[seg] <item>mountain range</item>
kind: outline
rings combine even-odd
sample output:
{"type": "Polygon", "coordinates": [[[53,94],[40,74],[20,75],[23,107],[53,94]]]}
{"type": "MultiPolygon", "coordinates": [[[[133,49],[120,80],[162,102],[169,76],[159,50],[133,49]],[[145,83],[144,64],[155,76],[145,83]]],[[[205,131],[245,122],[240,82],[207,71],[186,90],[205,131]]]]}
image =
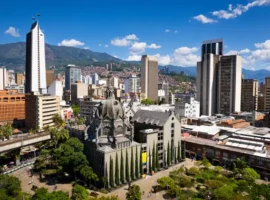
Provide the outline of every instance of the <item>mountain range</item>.
{"type": "MultiPolygon", "coordinates": [[[[45,48],[46,56],[46,62],[47,66],[53,65],[57,66],[61,66],[69,64],[75,64],[81,66],[89,65],[95,62],[121,62],[121,60],[110,55],[106,53],[93,52],[87,49],[83,49],[71,47],[61,46],[57,46],[46,44],[45,48]]],[[[23,71],[25,67],[25,58],[26,42],[17,42],[19,43],[0,44],[0,66],[5,66],[10,69],[14,69],[16,70],[23,71]]]]}
{"type": "MultiPolygon", "coordinates": [[[[81,66],[85,66],[90,65],[96,62],[103,62],[129,63],[127,62],[105,53],[94,52],[87,49],[82,49],[73,47],[59,46],[52,45],[46,44],[45,50],[46,52],[46,62],[47,66],[56,66],[56,69],[61,70],[64,65],[71,64],[75,64],[81,66]]],[[[9,69],[13,69],[19,71],[24,71],[25,67],[25,56],[26,42],[17,42],[19,43],[0,44],[0,66],[5,66],[9,69]]],[[[263,69],[255,71],[243,69],[244,78],[249,78],[258,79],[259,82],[264,82],[265,77],[270,76],[270,71],[263,69]]],[[[170,72],[174,72],[179,73],[182,71],[187,75],[192,76],[196,76],[196,67],[184,67],[178,66],[168,65],[170,72]]],[[[137,65],[141,62],[128,62],[137,65]]],[[[163,69],[163,66],[159,66],[159,69],[163,69]]]]}

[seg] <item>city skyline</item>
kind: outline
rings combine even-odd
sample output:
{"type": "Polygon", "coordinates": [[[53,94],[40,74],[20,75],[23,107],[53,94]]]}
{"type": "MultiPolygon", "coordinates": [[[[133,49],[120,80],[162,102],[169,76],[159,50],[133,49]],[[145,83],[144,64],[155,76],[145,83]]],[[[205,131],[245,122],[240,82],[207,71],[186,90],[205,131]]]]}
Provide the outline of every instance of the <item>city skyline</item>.
{"type": "Polygon", "coordinates": [[[200,46],[204,40],[224,38],[224,54],[240,54],[243,58],[243,67],[251,70],[270,69],[270,39],[267,34],[270,30],[266,19],[270,16],[269,7],[270,0],[240,0],[236,2],[217,2],[209,0],[199,5],[198,1],[180,2],[171,0],[165,4],[161,1],[150,2],[132,1],[127,5],[121,0],[114,2],[105,1],[99,2],[93,2],[79,1],[75,4],[55,2],[49,1],[41,1],[38,5],[31,0],[24,4],[16,0],[12,3],[4,2],[3,11],[0,15],[3,22],[0,26],[0,44],[25,41],[24,36],[27,32],[32,15],[38,12],[41,14],[40,21],[42,28],[46,35],[46,42],[53,45],[72,46],[80,48],[88,48],[93,51],[105,52],[124,60],[140,60],[142,54],[153,55],[157,56],[160,64],[165,65],[171,64],[181,66],[196,66],[196,62],[200,60],[200,46]],[[139,12],[142,4],[148,12],[139,12]]]}

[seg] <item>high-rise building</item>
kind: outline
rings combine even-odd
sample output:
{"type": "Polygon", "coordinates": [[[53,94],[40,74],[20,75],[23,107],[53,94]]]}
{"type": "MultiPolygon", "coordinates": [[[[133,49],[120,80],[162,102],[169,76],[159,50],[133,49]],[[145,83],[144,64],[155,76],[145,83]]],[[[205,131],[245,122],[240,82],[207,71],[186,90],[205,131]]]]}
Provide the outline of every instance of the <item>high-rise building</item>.
{"type": "Polygon", "coordinates": [[[141,73],[141,92],[145,94],[145,97],[150,99],[154,101],[157,100],[158,100],[158,62],[157,58],[153,56],[143,55],[141,59],[142,64],[141,73]]]}
{"type": "Polygon", "coordinates": [[[46,70],[46,82],[48,88],[50,85],[51,85],[54,80],[54,70],[46,70]]]}
{"type": "Polygon", "coordinates": [[[82,76],[82,82],[86,84],[92,84],[92,77],[89,75],[85,75],[87,76],[82,76]]]}
{"type": "Polygon", "coordinates": [[[24,74],[20,73],[16,73],[15,76],[15,81],[17,85],[23,85],[25,81],[24,80],[24,74]]]}
{"type": "Polygon", "coordinates": [[[219,63],[218,74],[218,113],[224,114],[228,114],[241,111],[241,88],[242,64],[242,60],[241,56],[237,55],[231,55],[229,56],[222,56],[219,63]]]}
{"type": "Polygon", "coordinates": [[[217,79],[218,72],[217,74],[218,65],[220,58],[220,56],[212,54],[204,54],[204,59],[200,62],[197,63],[197,76],[196,81],[197,91],[196,100],[200,102],[200,115],[205,115],[210,116],[216,113],[217,113],[217,91],[218,77],[217,79]]]}
{"type": "Polygon", "coordinates": [[[205,57],[203,56],[206,54],[223,55],[223,39],[217,39],[213,40],[209,40],[203,41],[203,43],[201,49],[201,58],[203,61],[205,57]]]}
{"type": "Polygon", "coordinates": [[[141,92],[140,82],[140,78],[138,77],[134,74],[131,75],[127,78],[125,80],[125,93],[127,93],[131,92],[136,93],[141,92]]]}
{"type": "Polygon", "coordinates": [[[10,122],[16,125],[18,125],[19,122],[23,124],[24,124],[25,116],[25,96],[24,94],[20,94],[14,91],[10,91],[2,90],[0,92],[0,122],[10,122]]]}
{"type": "Polygon", "coordinates": [[[53,118],[55,114],[60,114],[60,101],[58,96],[42,95],[41,95],[37,93],[33,93],[29,94],[25,94],[25,123],[27,128],[30,129],[34,129],[43,130],[44,127],[48,126],[52,126],[54,125],[53,118]]]}
{"type": "Polygon", "coordinates": [[[69,65],[66,67],[65,74],[65,90],[70,90],[71,88],[71,84],[73,84],[77,82],[77,81],[81,81],[81,69],[77,66],[73,65],[69,65]]]}
{"type": "Polygon", "coordinates": [[[58,96],[60,101],[62,101],[63,95],[63,86],[61,81],[56,79],[56,80],[53,81],[48,88],[48,94],[50,94],[52,96],[58,96]]]}
{"type": "Polygon", "coordinates": [[[78,99],[82,99],[84,96],[88,96],[89,89],[87,84],[81,83],[82,82],[78,82],[76,83],[71,85],[71,100],[72,104],[78,103],[77,102],[78,99]]]}
{"type": "Polygon", "coordinates": [[[37,21],[33,23],[30,31],[27,35],[26,40],[26,80],[25,91],[26,93],[37,92],[43,94],[47,93],[46,74],[45,48],[45,42],[44,35],[41,30],[37,21]]]}
{"type": "Polygon", "coordinates": [[[270,111],[270,77],[266,77],[265,80],[265,89],[264,93],[265,91],[264,96],[264,110],[266,111],[270,111]]]}
{"type": "Polygon", "coordinates": [[[92,75],[92,84],[93,84],[97,85],[98,83],[99,77],[97,73],[96,73],[92,75]]]}
{"type": "Polygon", "coordinates": [[[1,67],[0,70],[0,90],[4,90],[5,88],[8,84],[8,75],[7,71],[5,67],[1,67]]]}
{"type": "Polygon", "coordinates": [[[258,108],[258,81],[254,79],[243,79],[242,82],[241,100],[241,111],[256,111],[258,108]]]}
{"type": "Polygon", "coordinates": [[[109,79],[110,83],[110,85],[114,88],[119,88],[119,81],[118,77],[113,77],[109,79]]]}

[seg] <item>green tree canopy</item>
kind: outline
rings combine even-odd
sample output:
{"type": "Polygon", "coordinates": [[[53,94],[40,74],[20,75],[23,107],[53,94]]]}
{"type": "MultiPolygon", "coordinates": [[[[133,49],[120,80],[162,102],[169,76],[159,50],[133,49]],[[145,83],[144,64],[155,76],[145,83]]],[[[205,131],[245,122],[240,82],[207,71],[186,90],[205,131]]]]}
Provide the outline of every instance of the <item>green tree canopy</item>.
{"type": "Polygon", "coordinates": [[[153,105],[154,103],[154,101],[150,99],[146,98],[146,99],[141,100],[141,104],[146,105],[153,105]]]}
{"type": "Polygon", "coordinates": [[[246,168],[243,170],[243,174],[242,178],[248,182],[251,183],[253,183],[255,180],[260,178],[260,176],[254,169],[250,168],[246,168]]]}
{"type": "Polygon", "coordinates": [[[129,190],[126,194],[126,199],[129,200],[140,200],[142,199],[141,190],[139,186],[134,184],[134,185],[131,186],[129,190]]]}
{"type": "Polygon", "coordinates": [[[6,196],[13,197],[17,197],[21,191],[21,183],[17,177],[5,175],[0,175],[0,188],[1,192],[3,195],[6,194],[6,196]]]}
{"type": "Polygon", "coordinates": [[[224,186],[217,188],[219,189],[215,189],[213,193],[215,198],[219,200],[231,200],[234,194],[233,187],[229,185],[222,185],[224,186]]]}
{"type": "Polygon", "coordinates": [[[72,195],[71,199],[74,200],[88,200],[89,193],[88,192],[83,186],[77,184],[73,187],[72,191],[72,195]]]}

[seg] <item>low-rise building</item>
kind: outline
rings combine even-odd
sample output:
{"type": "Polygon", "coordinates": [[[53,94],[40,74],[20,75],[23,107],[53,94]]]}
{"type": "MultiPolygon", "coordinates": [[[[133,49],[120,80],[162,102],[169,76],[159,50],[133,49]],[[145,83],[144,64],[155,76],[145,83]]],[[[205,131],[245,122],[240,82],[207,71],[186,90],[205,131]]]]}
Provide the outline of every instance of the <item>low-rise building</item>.
{"type": "Polygon", "coordinates": [[[72,104],[76,104],[78,99],[80,99],[84,97],[84,96],[88,96],[88,92],[89,90],[88,85],[80,82],[78,82],[74,84],[71,84],[71,102],[72,104]]]}
{"type": "Polygon", "coordinates": [[[26,111],[25,120],[26,128],[31,129],[43,130],[44,127],[49,126],[53,126],[54,124],[53,119],[54,115],[59,114],[60,114],[60,100],[58,96],[52,96],[44,94],[42,95],[38,93],[34,93],[30,94],[26,94],[25,97],[25,113],[26,111]]]}
{"type": "Polygon", "coordinates": [[[179,102],[179,101],[175,103],[175,113],[182,117],[195,118],[201,117],[200,116],[200,103],[197,101],[192,97],[188,99],[183,99],[183,100],[179,102]]]}

